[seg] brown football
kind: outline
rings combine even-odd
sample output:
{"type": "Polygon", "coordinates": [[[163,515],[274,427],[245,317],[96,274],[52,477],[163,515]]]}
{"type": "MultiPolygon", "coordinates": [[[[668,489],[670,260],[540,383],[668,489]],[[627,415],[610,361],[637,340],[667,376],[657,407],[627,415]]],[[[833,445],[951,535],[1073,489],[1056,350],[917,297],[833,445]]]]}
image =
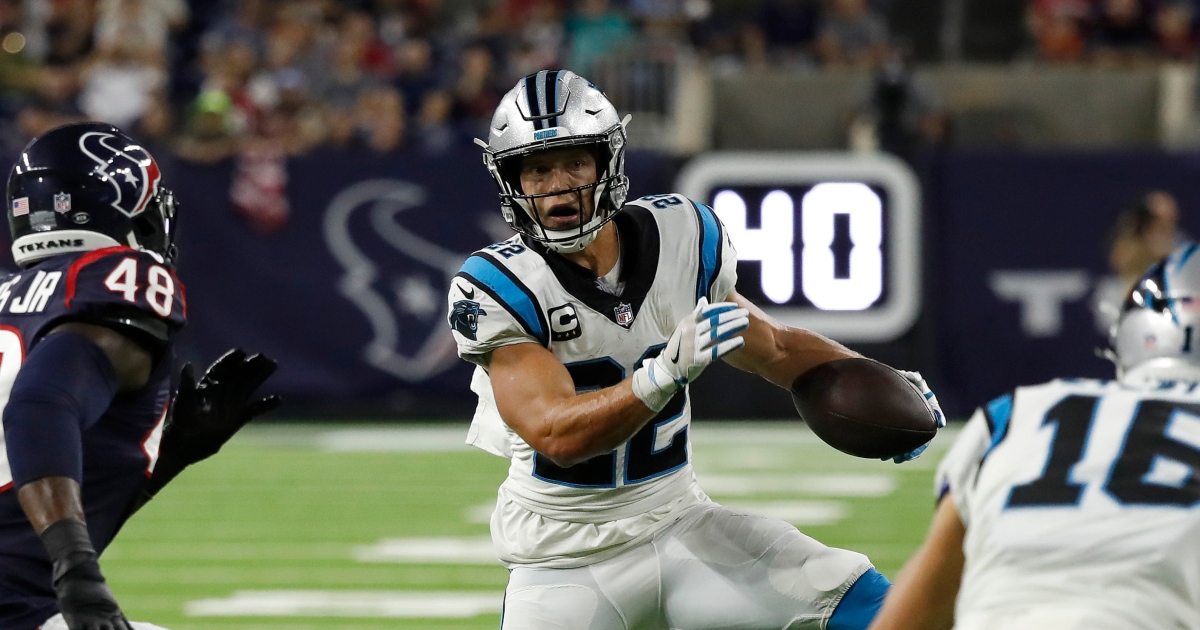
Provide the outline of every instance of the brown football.
{"type": "Polygon", "coordinates": [[[791,391],[794,404],[801,417],[818,437],[837,450],[857,457],[882,459],[904,454],[930,441],[938,431],[936,419],[925,403],[922,393],[899,373],[884,364],[865,358],[848,358],[826,362],[805,372],[794,381],[791,391]]]}

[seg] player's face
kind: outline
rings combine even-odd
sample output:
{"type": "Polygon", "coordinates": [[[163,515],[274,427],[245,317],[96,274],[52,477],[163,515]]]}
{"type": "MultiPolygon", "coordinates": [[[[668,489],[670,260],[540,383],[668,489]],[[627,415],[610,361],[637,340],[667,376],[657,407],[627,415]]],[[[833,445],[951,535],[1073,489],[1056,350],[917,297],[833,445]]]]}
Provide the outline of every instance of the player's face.
{"type": "MultiPolygon", "coordinates": [[[[597,182],[597,167],[595,158],[591,151],[583,147],[563,147],[538,152],[524,158],[520,174],[520,181],[524,194],[535,195],[565,191],[597,182]]],[[[549,230],[563,230],[578,227],[590,219],[594,213],[592,190],[579,191],[533,198],[540,223],[549,230]]]]}

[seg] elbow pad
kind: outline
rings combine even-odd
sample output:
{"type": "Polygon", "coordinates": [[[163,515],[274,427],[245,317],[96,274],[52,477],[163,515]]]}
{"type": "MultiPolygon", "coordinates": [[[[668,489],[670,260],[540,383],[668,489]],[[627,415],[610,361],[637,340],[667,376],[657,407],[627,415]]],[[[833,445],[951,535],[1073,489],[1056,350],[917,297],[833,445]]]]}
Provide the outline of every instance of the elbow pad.
{"type": "Polygon", "coordinates": [[[14,484],[17,488],[42,478],[60,476],[82,482],[82,433],[102,416],[117,393],[118,382],[114,367],[104,351],[89,338],[75,333],[62,332],[48,335],[32,350],[18,374],[3,412],[4,437],[14,484]]]}

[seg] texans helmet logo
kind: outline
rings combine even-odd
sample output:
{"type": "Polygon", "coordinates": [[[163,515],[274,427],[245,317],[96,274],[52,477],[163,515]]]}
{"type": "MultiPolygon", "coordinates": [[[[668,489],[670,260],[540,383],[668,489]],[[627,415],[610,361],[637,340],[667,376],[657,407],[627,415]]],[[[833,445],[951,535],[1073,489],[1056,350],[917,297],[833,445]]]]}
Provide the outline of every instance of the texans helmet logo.
{"type": "Polygon", "coordinates": [[[161,177],[158,165],[146,150],[137,145],[122,145],[114,134],[96,131],[83,134],[79,140],[80,150],[98,165],[94,172],[102,176],[114,189],[117,195],[111,205],[126,216],[132,217],[142,213],[157,192],[161,177]]]}

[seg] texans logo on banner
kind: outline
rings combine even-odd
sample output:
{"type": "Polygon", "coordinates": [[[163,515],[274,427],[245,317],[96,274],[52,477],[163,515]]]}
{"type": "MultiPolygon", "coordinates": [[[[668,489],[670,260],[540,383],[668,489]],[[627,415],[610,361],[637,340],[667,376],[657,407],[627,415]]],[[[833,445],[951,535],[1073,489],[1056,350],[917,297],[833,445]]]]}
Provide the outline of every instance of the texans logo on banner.
{"type": "MultiPolygon", "coordinates": [[[[449,284],[470,252],[454,252],[400,221],[405,216],[415,217],[423,226],[431,223],[413,210],[429,207],[425,190],[420,186],[406,181],[380,179],[358,182],[336,194],[325,211],[324,230],[326,244],[343,271],[337,290],[361,311],[371,326],[372,338],[362,350],[363,359],[372,366],[407,382],[423,382],[459,364],[455,345],[446,320],[449,284]]],[[[472,338],[481,310],[468,310],[469,303],[460,302],[459,331],[472,338]]],[[[458,217],[451,219],[456,230],[476,229],[458,217]]]]}
{"type": "Polygon", "coordinates": [[[158,165],[145,149],[137,145],[122,145],[114,134],[103,132],[90,132],[82,135],[79,140],[80,150],[98,165],[93,172],[102,175],[116,193],[111,206],[131,218],[141,213],[157,192],[161,177],[158,165]]]}

